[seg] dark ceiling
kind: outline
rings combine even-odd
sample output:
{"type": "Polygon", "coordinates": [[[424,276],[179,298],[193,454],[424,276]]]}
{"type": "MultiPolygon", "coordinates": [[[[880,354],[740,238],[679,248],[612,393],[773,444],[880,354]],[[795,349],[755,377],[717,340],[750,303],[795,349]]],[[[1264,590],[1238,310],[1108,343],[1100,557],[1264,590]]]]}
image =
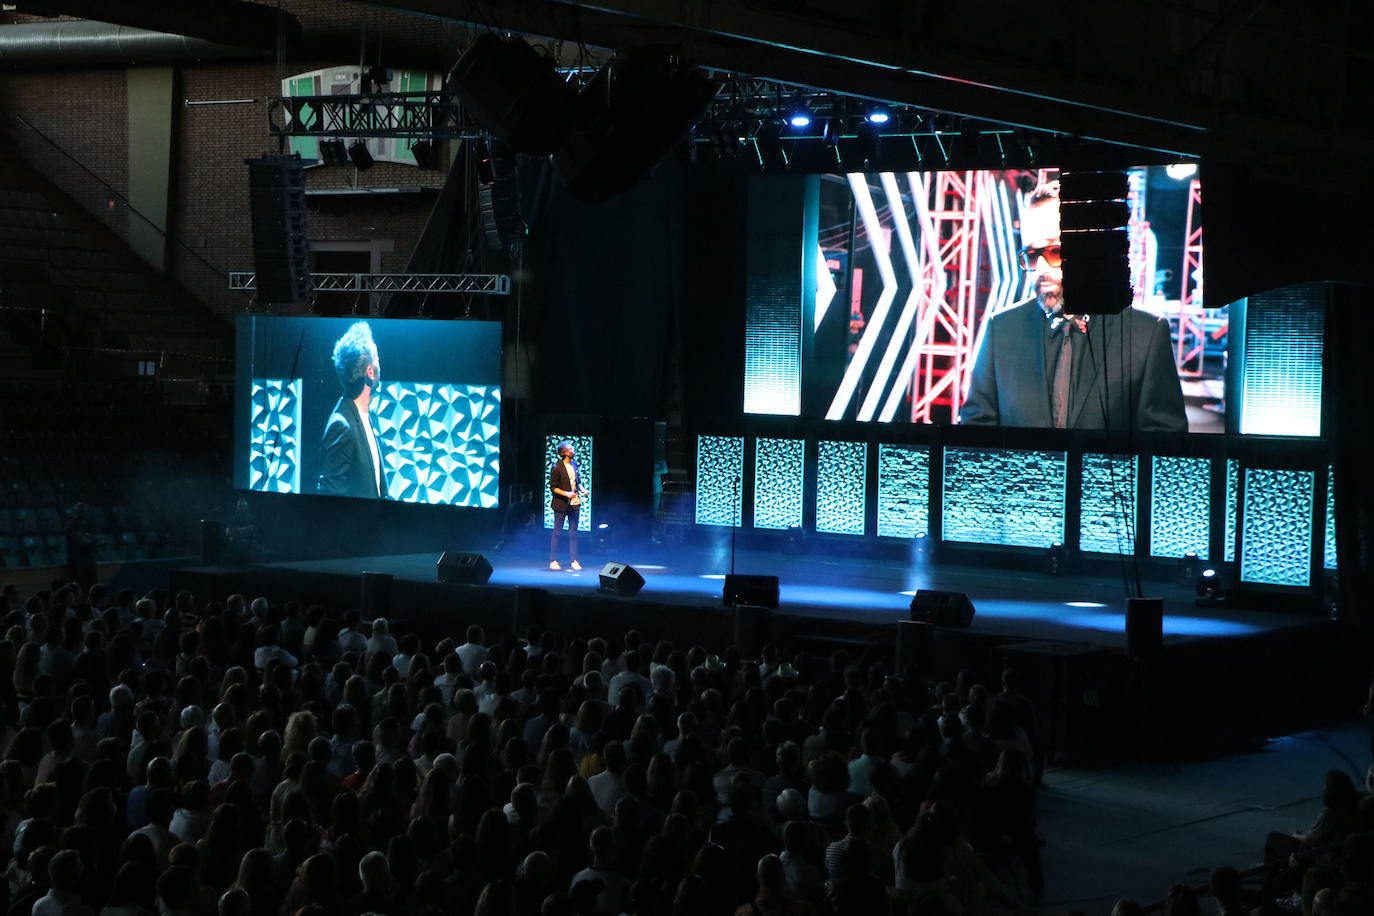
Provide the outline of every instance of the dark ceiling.
{"type": "Polygon", "coordinates": [[[980,0],[615,0],[615,5],[552,0],[494,4],[481,0],[371,0],[374,6],[611,48],[647,41],[679,42],[702,65],[1032,128],[1224,162],[1246,163],[1266,177],[1282,179],[1296,171],[1336,182],[1355,178],[1370,160],[1374,106],[1374,5],[1353,0],[1049,0],[1033,4],[980,0]]]}

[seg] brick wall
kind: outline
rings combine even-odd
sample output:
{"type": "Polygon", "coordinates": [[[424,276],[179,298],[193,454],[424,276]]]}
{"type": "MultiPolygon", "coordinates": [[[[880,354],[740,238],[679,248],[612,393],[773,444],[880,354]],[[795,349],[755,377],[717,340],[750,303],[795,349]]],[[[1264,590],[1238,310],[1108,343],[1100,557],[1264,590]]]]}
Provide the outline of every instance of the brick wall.
{"type": "MultiPolygon", "coordinates": [[[[265,99],[280,94],[281,77],[357,60],[360,34],[365,30],[373,48],[379,40],[384,61],[389,68],[442,68],[470,38],[464,28],[388,11],[369,4],[322,0],[288,0],[282,6],[299,18],[308,37],[339,49],[332,59],[288,60],[280,69],[275,61],[186,62],[179,67],[170,215],[170,271],[187,289],[226,318],[243,309],[249,300],[244,294],[228,291],[224,272],[253,267],[245,159],[277,151],[267,126],[265,99]],[[187,106],[184,102],[252,98],[252,104],[187,106]]],[[[126,71],[122,68],[16,71],[0,82],[0,108],[27,118],[122,196],[128,189],[126,71]]],[[[311,198],[309,221],[311,241],[391,241],[391,251],[383,255],[383,271],[403,270],[433,204],[432,195],[311,198]]],[[[124,204],[22,125],[14,140],[20,152],[82,205],[125,238],[130,217],[124,204]]],[[[306,173],[309,188],[440,187],[445,173],[380,161],[362,173],[349,166],[320,166],[306,173]]],[[[447,161],[447,150],[441,146],[441,161],[447,161]]]]}
{"type": "Polygon", "coordinates": [[[129,213],[120,199],[128,194],[127,83],[124,68],[94,68],[79,70],[22,70],[9,73],[0,82],[0,109],[16,117],[6,133],[15,151],[86,209],[122,236],[127,236],[129,213]]]}
{"type": "MultiPolygon", "coordinates": [[[[277,152],[277,143],[269,132],[263,99],[279,93],[276,64],[223,64],[188,67],[182,71],[181,96],[194,101],[246,98],[260,100],[250,104],[196,105],[180,107],[179,144],[173,196],[175,229],[195,253],[224,271],[253,268],[245,159],[277,152]]],[[[383,271],[403,271],[433,203],[433,194],[422,196],[403,195],[309,198],[308,226],[311,241],[392,241],[392,251],[383,255],[383,271]]],[[[307,170],[308,189],[439,188],[444,172],[379,161],[364,172],[350,166],[320,166],[307,170]]],[[[226,312],[240,310],[246,302],[242,294],[227,291],[225,282],[184,251],[172,253],[179,280],[214,308],[226,312]]],[[[317,68],[329,62],[301,62],[288,65],[286,76],[317,68]]]]}

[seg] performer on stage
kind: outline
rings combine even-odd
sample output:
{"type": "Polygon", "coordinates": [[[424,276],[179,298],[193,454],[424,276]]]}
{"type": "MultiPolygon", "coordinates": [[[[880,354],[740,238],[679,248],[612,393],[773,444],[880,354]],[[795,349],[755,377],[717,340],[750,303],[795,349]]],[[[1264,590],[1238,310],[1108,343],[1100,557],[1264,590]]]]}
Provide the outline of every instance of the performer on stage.
{"type": "Polygon", "coordinates": [[[387,499],[388,491],[382,444],[375,429],[370,408],[380,385],[380,366],[377,348],[367,322],[355,322],[333,347],[332,362],[342,389],[342,395],[331,413],[321,443],[321,461],[317,490],[323,494],[387,499]]]}
{"type": "Polygon", "coordinates": [[[583,568],[578,561],[577,544],[577,534],[582,497],[588,494],[581,482],[579,465],[574,459],[575,450],[571,442],[564,440],[557,445],[558,460],[553,464],[550,475],[551,506],[554,520],[550,544],[550,570],[562,569],[558,559],[561,530],[566,519],[569,530],[570,569],[575,571],[583,568]]]}

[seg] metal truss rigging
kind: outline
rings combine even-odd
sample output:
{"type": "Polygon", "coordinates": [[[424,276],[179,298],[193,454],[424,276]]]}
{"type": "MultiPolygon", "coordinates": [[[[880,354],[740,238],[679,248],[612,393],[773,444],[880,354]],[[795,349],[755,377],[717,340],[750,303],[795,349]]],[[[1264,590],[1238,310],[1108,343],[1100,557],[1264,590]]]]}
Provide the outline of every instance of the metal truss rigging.
{"type": "Polygon", "coordinates": [[[418,139],[468,139],[488,136],[490,132],[481,126],[462,108],[455,93],[440,92],[388,93],[355,95],[275,97],[268,101],[268,117],[270,132],[275,136],[372,138],[388,137],[418,139]]]}
{"type": "MultiPolygon", "coordinates": [[[[509,295],[511,288],[510,276],[505,274],[403,274],[389,273],[363,274],[341,273],[311,273],[315,292],[375,293],[394,292],[412,292],[430,294],[456,294],[509,295]]],[[[229,290],[256,290],[256,274],[252,271],[232,271],[229,275],[229,290]]]]}

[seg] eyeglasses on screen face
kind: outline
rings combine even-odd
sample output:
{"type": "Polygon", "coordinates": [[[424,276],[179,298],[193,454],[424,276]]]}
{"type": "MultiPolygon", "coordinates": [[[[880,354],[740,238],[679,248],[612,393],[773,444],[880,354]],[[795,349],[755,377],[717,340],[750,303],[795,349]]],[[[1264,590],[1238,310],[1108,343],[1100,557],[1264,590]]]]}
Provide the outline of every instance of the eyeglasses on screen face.
{"type": "Polygon", "coordinates": [[[1041,247],[1029,247],[1021,249],[1018,253],[1018,263],[1022,270],[1032,270],[1036,268],[1039,259],[1043,258],[1049,267],[1056,268],[1062,265],[1061,245],[1056,245],[1041,247]]]}

